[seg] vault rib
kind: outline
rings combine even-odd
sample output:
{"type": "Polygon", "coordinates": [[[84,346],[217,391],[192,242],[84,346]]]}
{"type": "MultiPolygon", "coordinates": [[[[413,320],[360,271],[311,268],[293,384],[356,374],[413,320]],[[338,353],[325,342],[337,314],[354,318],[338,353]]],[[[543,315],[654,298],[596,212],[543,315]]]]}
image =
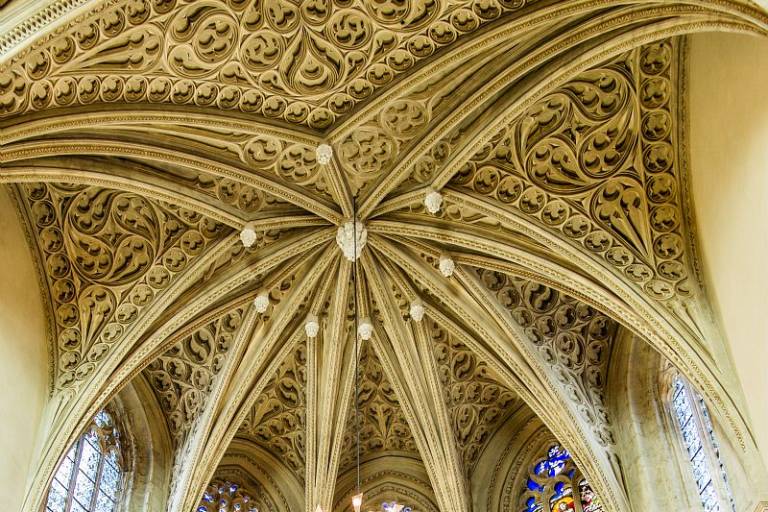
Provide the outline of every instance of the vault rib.
{"type": "Polygon", "coordinates": [[[199,498],[200,493],[212,475],[220,457],[224,454],[229,443],[236,433],[239,426],[269,380],[303,333],[304,315],[296,317],[305,299],[315,288],[323,276],[328,283],[329,268],[338,257],[334,247],[328,243],[316,261],[309,253],[304,260],[307,270],[280,306],[280,310],[263,329],[256,331],[231,381],[232,385],[225,395],[227,399],[215,405],[216,416],[196,447],[197,460],[188,461],[187,468],[169,501],[168,511],[192,510],[199,498]],[[283,337],[286,332],[292,333],[288,343],[283,337]],[[252,389],[260,385],[261,389],[252,389]]]}

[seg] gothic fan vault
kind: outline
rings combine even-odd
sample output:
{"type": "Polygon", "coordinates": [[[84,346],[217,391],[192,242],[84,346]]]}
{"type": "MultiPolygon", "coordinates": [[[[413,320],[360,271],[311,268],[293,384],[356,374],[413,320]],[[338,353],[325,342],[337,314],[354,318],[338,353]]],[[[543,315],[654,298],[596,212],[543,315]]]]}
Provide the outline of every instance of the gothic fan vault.
{"type": "MultiPolygon", "coordinates": [[[[490,511],[492,502],[522,512],[524,481],[508,472],[493,441],[512,429],[538,449],[559,442],[574,457],[568,464],[591,485],[607,511],[630,511],[606,393],[612,349],[622,330],[643,338],[690,378],[743,451],[750,447],[742,420],[713,363],[710,314],[701,287],[685,195],[686,179],[682,147],[684,33],[715,29],[765,34],[766,17],[742,1],[644,2],[513,0],[311,0],[95,0],[61,3],[59,23],[46,32],[44,16],[31,17],[0,38],[0,181],[11,192],[27,227],[50,312],[50,394],[57,407],[24,510],[39,511],[56,464],[96,412],[130,382],[146,388],[157,405],[172,450],[167,512],[195,510],[203,495],[257,505],[261,511],[348,511],[355,486],[354,306],[373,323],[373,336],[359,347],[363,509],[396,499],[419,511],[490,511]],[[335,239],[355,211],[368,239],[359,246],[357,288],[351,280],[352,265],[335,239]],[[499,496],[480,499],[476,475],[486,475],[499,496]],[[315,149],[326,142],[334,152],[329,163],[320,163],[315,149]],[[238,237],[245,226],[255,229],[255,242],[246,249],[238,237]],[[424,206],[430,191],[440,208],[424,206]],[[252,303],[267,296],[263,313],[252,303]],[[306,325],[316,317],[316,334],[306,325]]],[[[19,7],[10,0],[0,10],[19,7]]]]}

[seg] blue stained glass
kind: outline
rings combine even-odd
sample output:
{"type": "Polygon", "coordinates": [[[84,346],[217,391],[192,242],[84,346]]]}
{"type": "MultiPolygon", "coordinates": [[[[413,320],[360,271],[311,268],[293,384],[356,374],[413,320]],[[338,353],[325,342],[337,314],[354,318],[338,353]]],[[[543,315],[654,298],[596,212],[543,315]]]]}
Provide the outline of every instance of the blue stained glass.
{"type": "Polygon", "coordinates": [[[521,512],[576,511],[576,499],[580,497],[584,512],[603,512],[598,498],[592,490],[587,481],[582,478],[579,484],[579,496],[574,496],[575,479],[579,476],[577,469],[568,451],[557,445],[553,445],[546,451],[546,456],[535,464],[526,482],[524,492],[529,495],[521,512]],[[580,495],[583,489],[584,495],[580,495]]]}
{"type": "Polygon", "coordinates": [[[243,492],[240,486],[231,482],[216,482],[211,484],[203,494],[195,512],[243,512],[246,510],[249,512],[259,512],[259,508],[254,505],[248,505],[253,499],[243,492]],[[215,503],[215,507],[207,505],[215,503]]]}
{"type": "Polygon", "coordinates": [[[529,490],[542,492],[544,491],[544,487],[533,480],[529,477],[527,481],[527,487],[529,490]]]}
{"type": "Polygon", "coordinates": [[[557,444],[548,449],[547,458],[539,462],[534,469],[535,474],[540,476],[544,474],[550,478],[559,475],[563,470],[567,461],[570,460],[570,456],[567,450],[561,449],[557,444]]]}
{"type": "Polygon", "coordinates": [[[523,512],[538,512],[542,510],[542,506],[541,504],[536,502],[535,498],[531,497],[526,501],[526,507],[523,512]]]}

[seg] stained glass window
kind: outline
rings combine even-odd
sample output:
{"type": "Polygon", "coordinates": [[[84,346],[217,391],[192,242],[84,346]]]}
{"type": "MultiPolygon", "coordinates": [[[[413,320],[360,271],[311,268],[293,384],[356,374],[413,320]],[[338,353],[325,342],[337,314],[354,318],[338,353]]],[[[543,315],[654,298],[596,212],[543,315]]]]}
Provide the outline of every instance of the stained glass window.
{"type": "Polygon", "coordinates": [[[242,491],[239,485],[228,481],[217,481],[211,483],[204,493],[198,506],[195,512],[259,512],[259,509],[251,496],[242,491]]]}
{"type": "Polygon", "coordinates": [[[382,502],[382,512],[412,512],[412,508],[398,503],[395,501],[390,502],[382,502]]]}
{"type": "Polygon", "coordinates": [[[599,498],[594,492],[586,479],[580,473],[568,451],[558,445],[554,444],[549,448],[544,456],[533,465],[525,484],[522,499],[521,512],[568,512],[577,510],[576,503],[580,504],[581,512],[604,512],[599,498]]]}
{"type": "Polygon", "coordinates": [[[119,435],[110,415],[102,410],[95,416],[91,425],[84,435],[71,447],[55,473],[49,492],[46,505],[46,512],[113,512],[117,510],[122,486],[122,473],[119,452],[119,435]]]}
{"type": "Polygon", "coordinates": [[[731,493],[725,468],[720,456],[720,451],[707,407],[703,400],[680,375],[676,375],[673,381],[671,402],[676,424],[680,433],[687,458],[690,464],[693,478],[704,512],[719,512],[736,511],[735,504],[731,493]]]}

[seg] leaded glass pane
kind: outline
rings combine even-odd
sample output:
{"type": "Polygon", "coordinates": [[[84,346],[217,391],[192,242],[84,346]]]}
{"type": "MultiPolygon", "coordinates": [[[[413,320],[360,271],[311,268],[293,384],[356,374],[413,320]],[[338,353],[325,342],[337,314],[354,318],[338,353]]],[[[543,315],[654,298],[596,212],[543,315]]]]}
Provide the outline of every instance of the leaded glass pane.
{"type": "Polygon", "coordinates": [[[83,507],[89,507],[91,502],[92,497],[95,490],[95,484],[83,471],[78,472],[74,493],[75,498],[83,507]]]}
{"type": "Polygon", "coordinates": [[[705,512],[710,512],[721,511],[717,500],[717,496],[713,485],[711,480],[703,490],[702,488],[701,497],[703,507],[705,512]]]}
{"type": "Polygon", "coordinates": [[[101,484],[101,489],[113,499],[116,497],[119,485],[120,474],[115,467],[105,463],[102,475],[101,484]]]}
{"type": "Polygon", "coordinates": [[[576,500],[580,500],[583,512],[602,512],[603,509],[598,498],[592,490],[587,481],[582,477],[577,477],[578,473],[569,453],[558,445],[553,445],[547,451],[545,457],[534,464],[523,488],[523,496],[520,512],[566,512],[576,510],[576,500]],[[580,494],[575,496],[576,488],[580,494]]]}
{"type": "Polygon", "coordinates": [[[102,491],[98,494],[96,505],[94,512],[113,512],[115,509],[115,502],[102,491]]]}
{"type": "Polygon", "coordinates": [[[586,479],[582,479],[579,483],[578,488],[582,506],[582,512],[603,512],[603,508],[599,498],[588,483],[586,479]]]}
{"type": "Polygon", "coordinates": [[[54,479],[61,483],[64,487],[68,486],[72,476],[72,472],[74,465],[74,459],[68,454],[62,462],[57,471],[54,477],[54,479]]]}
{"type": "Polygon", "coordinates": [[[101,456],[98,445],[95,446],[89,442],[85,442],[83,445],[83,449],[79,469],[85,473],[90,479],[95,481],[98,473],[99,459],[100,461],[101,456]]]}
{"type": "Polygon", "coordinates": [[[94,419],[94,423],[101,428],[105,428],[111,425],[111,418],[106,412],[102,410],[95,415],[94,419]]]}
{"type": "Polygon", "coordinates": [[[72,500],[71,512],[89,512],[87,508],[82,507],[76,500],[72,500]]]}
{"type": "Polygon", "coordinates": [[[683,443],[689,458],[695,483],[701,499],[702,507],[705,512],[721,512],[720,504],[729,502],[735,512],[735,506],[728,485],[724,466],[720,460],[719,451],[709,413],[701,397],[692,400],[693,394],[681,377],[677,376],[673,383],[672,405],[679,428],[683,443]],[[724,501],[718,495],[718,489],[713,480],[713,475],[719,474],[722,478],[727,495],[724,501]],[[709,443],[717,460],[712,460],[705,443],[709,443]]]}
{"type": "Polygon", "coordinates": [[[47,509],[52,512],[64,512],[66,503],[67,489],[62,484],[55,480],[52,484],[48,497],[47,505],[47,509]]]}
{"type": "Polygon", "coordinates": [[[111,418],[106,413],[100,414],[94,420],[92,427],[73,445],[55,473],[47,499],[46,512],[114,512],[117,508],[117,499],[121,485],[121,475],[118,453],[118,432],[114,429],[111,418]],[[105,455],[104,448],[109,447],[105,455]]]}
{"type": "Polygon", "coordinates": [[[701,438],[696,427],[696,422],[689,420],[684,425],[681,430],[684,444],[690,457],[701,449],[701,438]]]}
{"type": "Polygon", "coordinates": [[[96,446],[98,445],[98,435],[94,429],[90,429],[84,436],[84,438],[93,445],[96,446]]]}

